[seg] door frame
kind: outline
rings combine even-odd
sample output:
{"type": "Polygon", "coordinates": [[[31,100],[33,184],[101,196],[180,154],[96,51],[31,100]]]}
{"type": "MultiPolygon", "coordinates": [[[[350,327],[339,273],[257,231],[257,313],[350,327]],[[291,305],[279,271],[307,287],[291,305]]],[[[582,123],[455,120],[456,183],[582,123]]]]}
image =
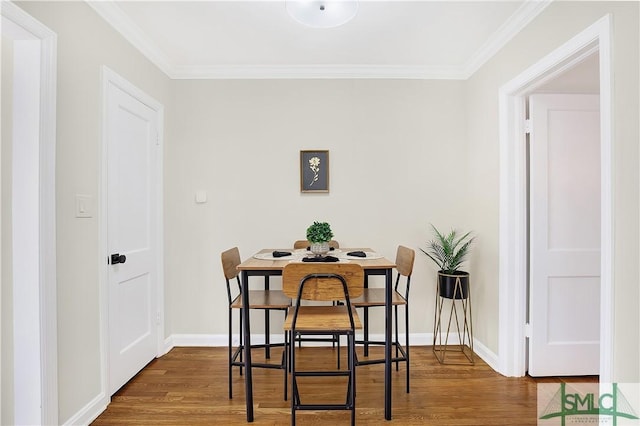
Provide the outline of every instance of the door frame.
{"type": "Polygon", "coordinates": [[[601,259],[600,330],[600,382],[611,382],[613,367],[613,211],[612,146],[613,142],[612,119],[612,89],[613,85],[611,39],[611,14],[603,17],[540,60],[499,89],[500,180],[499,295],[499,371],[506,376],[524,376],[526,372],[526,349],[525,326],[526,322],[528,245],[526,224],[527,206],[525,139],[524,121],[526,96],[540,86],[578,63],[591,54],[599,52],[601,175],[601,259]]]}
{"type": "Polygon", "coordinates": [[[108,232],[108,206],[107,202],[108,186],[108,143],[106,123],[107,119],[107,97],[109,85],[113,84],[128,94],[146,105],[158,114],[158,143],[159,147],[157,164],[154,171],[156,187],[156,205],[154,209],[156,216],[156,225],[155,229],[157,245],[157,253],[155,265],[157,279],[156,298],[157,318],[156,322],[157,330],[156,356],[163,355],[167,351],[164,339],[164,282],[163,255],[164,251],[163,214],[163,152],[164,106],[118,74],[106,66],[101,67],[102,96],[101,145],[101,166],[99,192],[100,214],[99,233],[100,255],[100,293],[101,373],[101,394],[106,405],[110,400],[109,382],[110,350],[109,346],[109,261],[108,232]]]}
{"type": "Polygon", "coordinates": [[[16,5],[6,1],[1,4],[1,15],[29,34],[29,39],[39,40],[40,67],[37,73],[40,80],[38,146],[37,152],[29,160],[39,170],[38,191],[38,214],[39,230],[38,234],[37,261],[39,270],[38,291],[33,294],[34,298],[24,301],[39,313],[39,347],[25,349],[39,353],[39,364],[31,367],[37,370],[40,378],[38,399],[41,407],[39,417],[43,424],[58,424],[58,397],[57,310],[56,251],[56,191],[55,176],[56,162],[55,158],[56,142],[57,34],[16,5]]]}

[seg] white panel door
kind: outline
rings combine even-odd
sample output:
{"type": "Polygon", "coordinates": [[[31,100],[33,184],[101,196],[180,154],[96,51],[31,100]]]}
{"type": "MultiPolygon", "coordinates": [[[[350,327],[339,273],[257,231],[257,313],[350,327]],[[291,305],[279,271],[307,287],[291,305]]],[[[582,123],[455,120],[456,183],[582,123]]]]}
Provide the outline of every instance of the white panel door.
{"type": "Polygon", "coordinates": [[[531,133],[530,138],[530,309],[529,374],[533,376],[568,375],[595,375],[599,374],[600,286],[600,154],[599,99],[597,95],[541,95],[530,96],[531,133]]]}
{"type": "Polygon", "coordinates": [[[156,162],[158,158],[158,113],[110,81],[107,90],[106,132],[107,144],[107,211],[108,245],[109,253],[125,256],[123,263],[115,263],[110,258],[109,273],[109,389],[112,395],[157,355],[157,277],[156,196],[156,162]]]}

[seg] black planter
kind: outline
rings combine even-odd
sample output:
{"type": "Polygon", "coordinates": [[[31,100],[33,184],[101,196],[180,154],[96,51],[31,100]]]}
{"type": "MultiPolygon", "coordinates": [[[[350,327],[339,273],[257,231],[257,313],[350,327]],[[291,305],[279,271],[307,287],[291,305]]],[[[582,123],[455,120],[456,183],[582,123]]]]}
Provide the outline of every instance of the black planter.
{"type": "Polygon", "coordinates": [[[451,299],[467,299],[469,295],[469,273],[462,271],[455,271],[451,273],[446,273],[442,271],[438,271],[438,277],[439,293],[440,297],[451,299]],[[459,279],[459,284],[456,289],[456,284],[459,279]]]}

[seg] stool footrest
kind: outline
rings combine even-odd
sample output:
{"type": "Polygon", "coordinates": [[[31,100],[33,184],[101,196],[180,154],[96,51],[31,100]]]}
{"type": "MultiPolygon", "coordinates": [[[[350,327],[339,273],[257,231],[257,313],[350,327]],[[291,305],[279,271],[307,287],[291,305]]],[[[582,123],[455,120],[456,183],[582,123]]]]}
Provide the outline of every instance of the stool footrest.
{"type": "MultiPolygon", "coordinates": [[[[281,361],[278,363],[266,363],[252,362],[252,367],[262,368],[277,369],[286,369],[286,364],[285,353],[283,352],[281,361]]],[[[238,358],[240,358],[244,351],[244,346],[240,346],[235,349],[232,355],[230,363],[231,366],[240,367],[245,367],[245,361],[239,361],[238,358]]],[[[256,349],[264,348],[266,346],[286,346],[283,344],[275,344],[271,345],[252,345],[251,348],[256,349]]]]}
{"type": "MultiPolygon", "coordinates": [[[[396,342],[392,342],[392,346],[396,347],[401,354],[401,356],[393,357],[391,359],[391,363],[396,362],[407,361],[407,355],[404,347],[400,344],[396,342]]],[[[372,359],[360,360],[356,354],[356,366],[363,365],[382,364],[386,361],[384,358],[378,359],[372,359]]],[[[384,342],[367,341],[366,343],[380,345],[384,345],[384,342]]],[[[356,343],[362,344],[366,341],[356,341],[356,343]]]]}
{"type": "Polygon", "coordinates": [[[302,411],[305,410],[343,410],[341,411],[348,410],[352,410],[353,408],[351,404],[346,406],[343,404],[337,405],[329,404],[325,405],[317,404],[311,405],[296,405],[294,409],[302,411]]]}
{"type": "Polygon", "coordinates": [[[296,371],[295,374],[296,377],[331,377],[350,376],[351,372],[350,370],[337,370],[333,371],[296,371]]]}

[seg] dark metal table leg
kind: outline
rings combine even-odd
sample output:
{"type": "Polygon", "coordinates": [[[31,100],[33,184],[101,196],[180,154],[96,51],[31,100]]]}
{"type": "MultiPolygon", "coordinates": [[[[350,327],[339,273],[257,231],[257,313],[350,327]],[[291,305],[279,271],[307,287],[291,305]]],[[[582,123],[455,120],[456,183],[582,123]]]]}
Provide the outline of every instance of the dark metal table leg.
{"type": "MultiPolygon", "coordinates": [[[[364,356],[368,358],[369,352],[369,343],[368,345],[369,337],[369,329],[368,325],[369,317],[369,312],[368,307],[364,306],[364,331],[363,329],[364,334],[364,356]]],[[[364,281],[364,288],[368,288],[368,274],[365,274],[364,281]]]]}
{"type": "Polygon", "coordinates": [[[385,271],[385,380],[385,420],[391,420],[392,416],[391,372],[392,366],[391,358],[392,336],[392,286],[393,288],[392,272],[391,268],[385,271]]]}
{"type": "MultiPolygon", "coordinates": [[[[266,308],[265,313],[265,358],[270,360],[270,310],[266,308]]],[[[265,274],[264,281],[264,287],[267,292],[269,289],[269,276],[265,274]]]]}
{"type": "Polygon", "coordinates": [[[244,359],[245,363],[245,392],[246,404],[247,422],[253,422],[254,419],[253,406],[252,381],[251,352],[250,313],[248,308],[249,304],[249,296],[248,273],[243,270],[241,275],[242,281],[242,301],[244,309],[242,309],[244,322],[243,326],[244,330],[244,339],[245,355],[244,359]]]}

